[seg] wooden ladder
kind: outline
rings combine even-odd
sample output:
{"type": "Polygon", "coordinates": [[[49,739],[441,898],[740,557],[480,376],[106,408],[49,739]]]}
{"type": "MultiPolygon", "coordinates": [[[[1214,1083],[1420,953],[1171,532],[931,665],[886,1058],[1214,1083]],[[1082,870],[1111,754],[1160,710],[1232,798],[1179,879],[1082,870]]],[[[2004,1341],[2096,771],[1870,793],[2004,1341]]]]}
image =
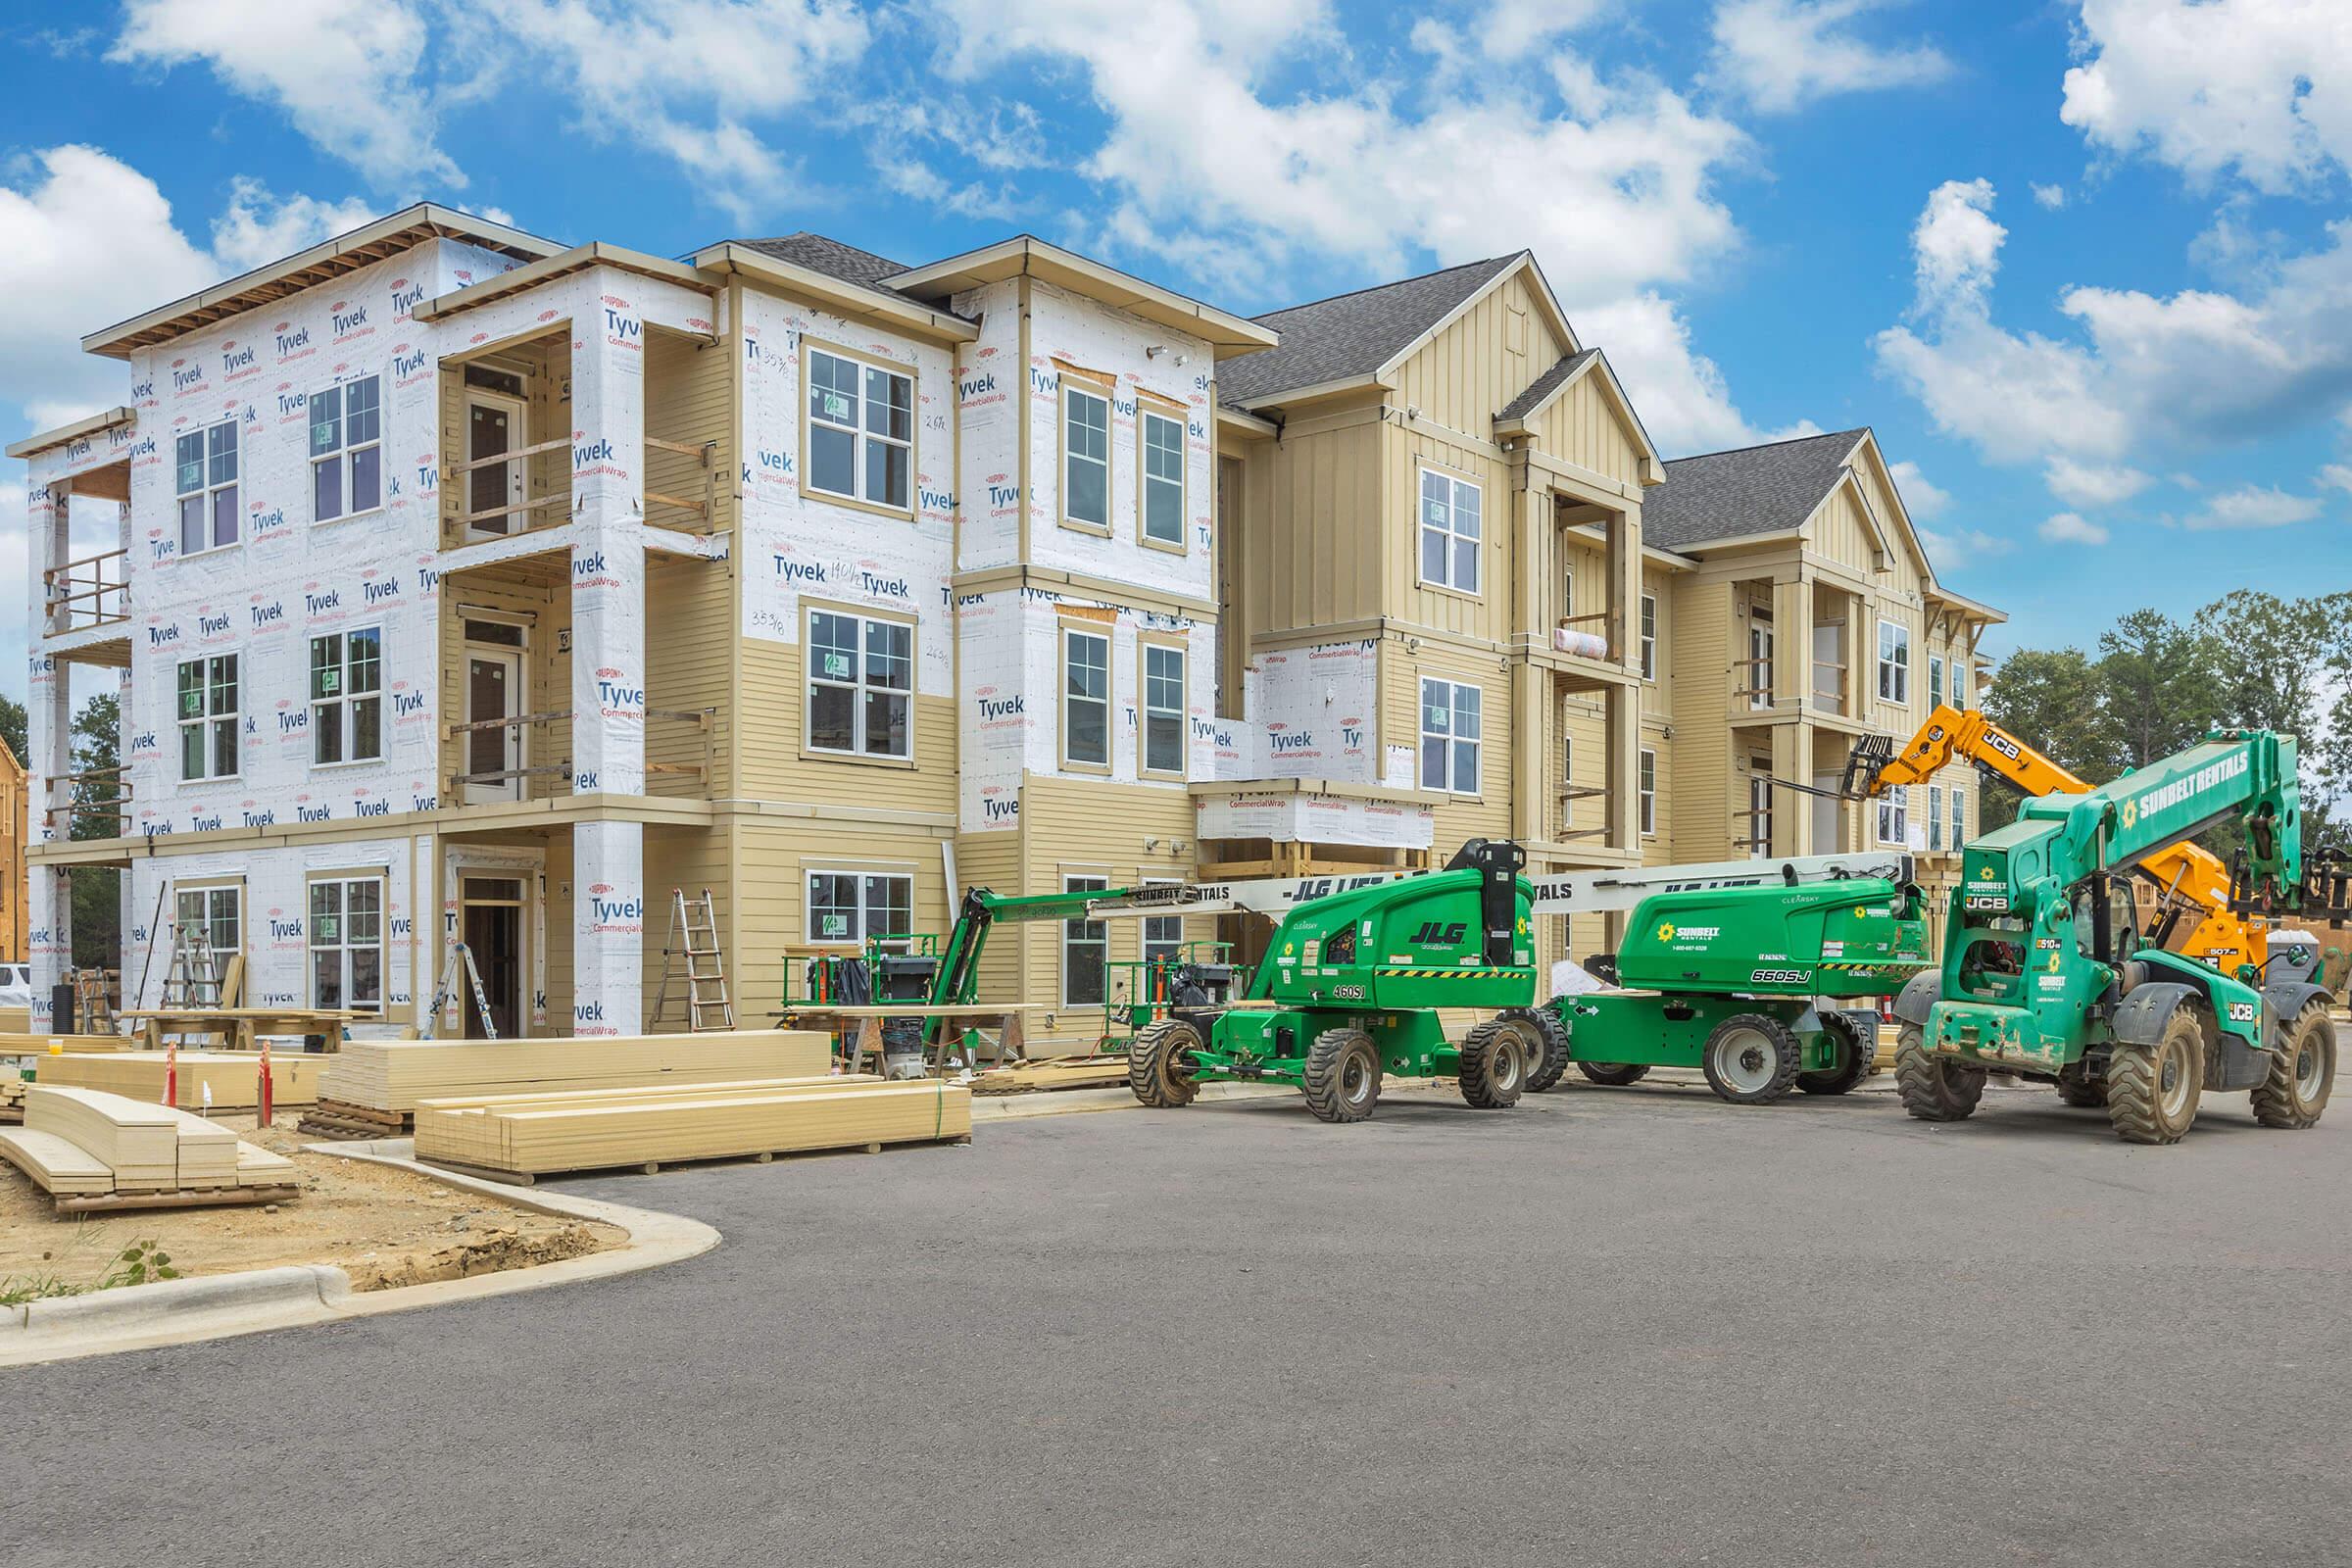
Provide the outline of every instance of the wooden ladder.
{"type": "Polygon", "coordinates": [[[707,888],[692,902],[681,887],[673,889],[670,932],[664,946],[664,974],[650,1023],[658,1024],[663,1017],[673,981],[681,983],[689,1033],[736,1028],[716,933],[712,895],[707,888]]]}

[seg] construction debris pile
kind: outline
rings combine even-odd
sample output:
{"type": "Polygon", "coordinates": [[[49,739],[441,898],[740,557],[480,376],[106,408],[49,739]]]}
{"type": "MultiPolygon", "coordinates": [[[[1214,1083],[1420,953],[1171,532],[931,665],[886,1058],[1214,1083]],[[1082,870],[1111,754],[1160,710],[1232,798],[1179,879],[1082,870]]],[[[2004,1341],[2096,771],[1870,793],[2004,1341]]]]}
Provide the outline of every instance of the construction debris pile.
{"type": "Polygon", "coordinates": [[[282,1201],[298,1196],[293,1161],[241,1141],[233,1133],[189,1112],[99,1091],[36,1083],[25,1087],[24,1127],[0,1130],[0,1153],[55,1199],[60,1211],[282,1201]]]}

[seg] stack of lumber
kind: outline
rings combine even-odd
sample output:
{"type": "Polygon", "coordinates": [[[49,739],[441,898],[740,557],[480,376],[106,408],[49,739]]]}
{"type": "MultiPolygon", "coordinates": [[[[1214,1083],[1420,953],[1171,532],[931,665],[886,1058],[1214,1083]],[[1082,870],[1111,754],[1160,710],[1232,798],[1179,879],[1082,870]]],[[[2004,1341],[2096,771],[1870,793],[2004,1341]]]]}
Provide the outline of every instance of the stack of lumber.
{"type": "Polygon", "coordinates": [[[969,1086],[974,1094],[986,1096],[1128,1085],[1129,1065],[1126,1055],[1094,1054],[1003,1063],[973,1077],[969,1086]]]}
{"type": "Polygon", "coordinates": [[[689,1034],[472,1041],[353,1041],[335,1055],[317,1086],[319,1098],[382,1111],[414,1112],[420,1101],[507,1094],[786,1078],[826,1073],[831,1060],[829,1036],[819,1031],[751,1030],[689,1034]]]}
{"type": "MultiPolygon", "coordinates": [[[[95,1054],[69,1054],[41,1058],[37,1068],[39,1082],[99,1090],[160,1103],[169,1072],[168,1053],[141,1052],[95,1054]]],[[[184,1051],[177,1053],[176,1104],[187,1109],[249,1110],[258,1107],[259,1054],[184,1051]]],[[[331,1056],[296,1053],[271,1054],[272,1104],[279,1107],[307,1105],[316,1102],[319,1078],[331,1056]]]]}
{"type": "Polygon", "coordinates": [[[94,1090],[36,1083],[26,1087],[24,1128],[0,1132],[0,1156],[15,1164],[56,1199],[61,1211],[102,1207],[175,1206],[192,1203],[279,1201],[296,1196],[293,1162],[244,1143],[229,1131],[187,1112],[94,1090]]]}
{"type": "Polygon", "coordinates": [[[0,1035],[0,1054],[43,1055],[54,1046],[71,1053],[114,1052],[131,1049],[138,1043],[125,1036],[110,1034],[95,1035],[8,1033],[0,1035]]]}
{"type": "Polygon", "coordinates": [[[832,1149],[877,1148],[885,1144],[968,1138],[971,1128],[970,1090],[943,1082],[887,1083],[867,1077],[810,1077],[797,1079],[511,1096],[426,1102],[416,1111],[416,1144],[418,1158],[524,1179],[547,1173],[832,1149]]]}

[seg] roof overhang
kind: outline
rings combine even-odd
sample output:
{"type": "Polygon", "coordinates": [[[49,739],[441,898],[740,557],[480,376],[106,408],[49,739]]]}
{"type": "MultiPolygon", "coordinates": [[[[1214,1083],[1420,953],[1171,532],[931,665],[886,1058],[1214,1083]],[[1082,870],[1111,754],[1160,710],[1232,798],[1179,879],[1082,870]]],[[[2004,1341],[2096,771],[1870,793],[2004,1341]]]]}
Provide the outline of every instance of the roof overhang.
{"type": "Polygon", "coordinates": [[[833,314],[887,329],[945,343],[972,342],[979,336],[978,324],[960,316],[858,285],[729,240],[707,248],[691,257],[693,266],[712,274],[740,276],[754,283],[812,300],[833,314]]]}
{"type": "Polygon", "coordinates": [[[1220,426],[1250,437],[1279,437],[1281,427],[1273,421],[1229,405],[1219,405],[1216,411],[1216,417],[1220,426]]]}
{"type": "Polygon", "coordinates": [[[969,289],[1024,275],[1069,290],[1207,342],[1218,360],[1273,347],[1281,340],[1275,330],[1027,235],[1018,236],[886,278],[888,288],[939,303],[969,289]]]}
{"type": "Polygon", "coordinates": [[[1395,390],[1395,383],[1376,374],[1347,377],[1237,400],[1234,406],[1250,411],[1266,408],[1285,408],[1295,405],[1360,392],[1395,390]]]}
{"type": "Polygon", "coordinates": [[[432,321],[509,297],[556,279],[598,267],[609,267],[708,293],[714,287],[711,279],[691,267],[599,241],[544,258],[467,287],[429,299],[412,312],[413,319],[432,321]]]}
{"type": "Polygon", "coordinates": [[[2008,618],[2007,613],[1936,584],[1927,589],[1927,596],[1931,599],[1950,604],[1972,618],[1981,618],[1988,624],[2005,623],[2008,618]]]}
{"type": "Polygon", "coordinates": [[[1642,460],[1642,482],[1645,487],[1665,482],[1664,463],[1637,412],[1606,360],[1605,352],[1594,351],[1572,368],[1562,381],[1519,416],[1494,421],[1496,439],[1536,436],[1534,422],[1555,402],[1587,377],[1596,375],[1603,394],[1642,460]]]}
{"type": "Polygon", "coordinates": [[[527,263],[560,253],[564,247],[516,229],[430,203],[419,203],[300,252],[82,338],[84,352],[125,359],[134,351],[154,347],[240,313],[331,280],[434,237],[460,238],[527,263]]]}
{"type": "Polygon", "coordinates": [[[27,437],[7,447],[4,454],[10,459],[24,459],[135,420],[135,411],[126,406],[118,406],[112,409],[27,437]]]}

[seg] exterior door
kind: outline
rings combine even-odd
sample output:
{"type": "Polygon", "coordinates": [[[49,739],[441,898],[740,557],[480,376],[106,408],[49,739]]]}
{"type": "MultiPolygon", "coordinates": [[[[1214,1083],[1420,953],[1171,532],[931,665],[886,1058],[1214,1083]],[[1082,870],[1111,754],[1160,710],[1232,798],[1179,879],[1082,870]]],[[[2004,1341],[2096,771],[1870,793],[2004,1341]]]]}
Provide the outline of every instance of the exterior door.
{"type": "MultiPolygon", "coordinates": [[[[471,537],[497,537],[525,530],[529,522],[528,514],[514,511],[482,517],[476,514],[521,504],[525,498],[525,463],[520,460],[469,468],[466,474],[466,514],[476,518],[466,526],[471,537]]],[[[466,450],[468,463],[522,449],[526,444],[524,405],[519,401],[473,390],[466,397],[466,450]]]]}
{"type": "Polygon", "coordinates": [[[480,1004],[466,987],[462,1009],[465,1037],[511,1039],[522,1036],[524,968],[522,948],[523,883],[519,878],[466,876],[462,892],[464,939],[472,954],[488,1004],[490,1031],[484,1031],[480,1004]]]}
{"type": "MultiPolygon", "coordinates": [[[[469,778],[464,789],[468,804],[524,799],[524,726],[516,724],[466,730],[464,771],[469,778]]],[[[466,647],[466,715],[468,723],[515,717],[525,712],[522,654],[519,650],[469,646],[466,647]]]]}

